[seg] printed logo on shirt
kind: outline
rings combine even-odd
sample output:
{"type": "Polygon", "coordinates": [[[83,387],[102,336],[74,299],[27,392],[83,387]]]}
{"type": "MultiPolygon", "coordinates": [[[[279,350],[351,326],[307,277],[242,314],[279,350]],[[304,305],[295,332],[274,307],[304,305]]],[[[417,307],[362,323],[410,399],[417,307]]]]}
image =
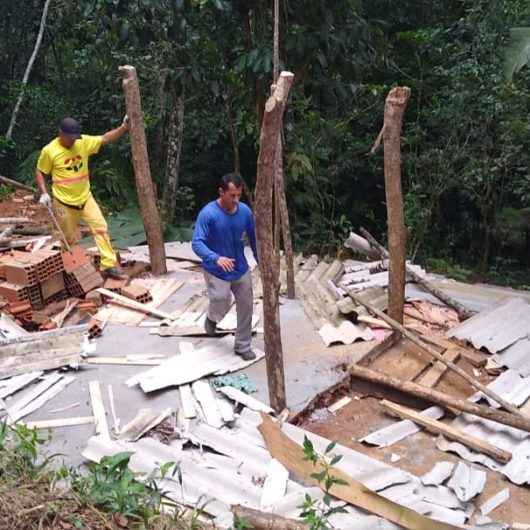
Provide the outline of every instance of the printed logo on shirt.
{"type": "Polygon", "coordinates": [[[66,159],[65,159],[64,163],[65,163],[67,167],[65,169],[69,171],[74,171],[78,172],[83,166],[82,157],[78,155],[72,158],[66,159]]]}

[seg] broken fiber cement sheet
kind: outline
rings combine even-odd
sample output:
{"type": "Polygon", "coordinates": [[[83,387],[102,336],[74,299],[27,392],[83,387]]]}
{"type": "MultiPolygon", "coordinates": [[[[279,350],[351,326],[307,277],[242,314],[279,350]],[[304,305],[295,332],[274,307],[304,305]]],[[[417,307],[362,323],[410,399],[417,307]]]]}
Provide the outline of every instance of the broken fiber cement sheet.
{"type": "MultiPolygon", "coordinates": [[[[217,522],[221,528],[233,528],[233,519],[230,510],[230,505],[237,504],[260,510],[265,479],[272,459],[257,428],[261,421],[259,414],[244,408],[233,428],[216,429],[198,421],[191,421],[187,435],[195,447],[183,449],[182,444],[164,445],[151,438],[144,438],[135,443],[105,440],[100,437],[91,437],[83,454],[89,460],[98,461],[103,457],[123,451],[133,451],[129,467],[135,472],[150,473],[159,467],[161,462],[180,462],[182,484],[178,480],[178,473],[168,473],[165,479],[157,479],[158,486],[173,500],[192,507],[204,506],[205,512],[217,518],[217,522]],[[209,452],[207,448],[215,449],[216,453],[209,452]]],[[[408,486],[407,495],[398,502],[430,517],[455,524],[463,524],[467,518],[465,511],[459,508],[451,509],[425,501],[423,497],[432,496],[432,489],[426,490],[418,478],[406,472],[383,463],[338,444],[333,452],[344,456],[337,466],[346,473],[388,498],[399,493],[390,491],[392,487],[401,484],[408,486]]],[[[291,518],[299,518],[301,505],[307,493],[314,499],[322,499],[322,492],[317,488],[307,488],[294,481],[293,477],[287,481],[285,496],[271,507],[276,514],[291,518]]],[[[394,524],[350,506],[346,506],[348,514],[336,514],[330,522],[342,530],[399,529],[394,524]]],[[[317,451],[323,453],[330,441],[289,424],[283,424],[282,428],[287,435],[301,445],[305,435],[312,441],[317,451]]]]}
{"type": "Polygon", "coordinates": [[[188,352],[172,357],[158,366],[134,376],[125,383],[130,387],[139,384],[144,392],[150,392],[171,386],[177,386],[189,383],[211,374],[220,375],[242,369],[260,360],[266,355],[255,347],[256,359],[249,361],[245,361],[233,352],[233,337],[224,337],[213,344],[192,352],[188,352]]]}
{"type": "MultiPolygon", "coordinates": [[[[143,305],[147,308],[156,309],[161,305],[176,291],[183,285],[182,281],[169,276],[161,278],[136,278],[131,281],[131,285],[143,287],[147,289],[152,294],[153,301],[143,305]]],[[[110,302],[98,311],[94,318],[102,322],[107,322],[113,324],[120,324],[136,326],[148,315],[144,313],[110,302]]]]}
{"type": "Polygon", "coordinates": [[[339,326],[335,326],[330,323],[325,324],[317,331],[327,347],[334,343],[341,343],[346,345],[350,345],[357,340],[371,341],[375,338],[373,331],[368,327],[362,324],[356,325],[349,321],[345,320],[339,326]]]}
{"type": "Polygon", "coordinates": [[[88,329],[86,325],[80,325],[47,331],[37,332],[9,339],[0,340],[0,378],[4,378],[41,370],[49,370],[68,365],[78,365],[82,360],[81,356],[85,349],[85,334],[88,329]]]}
{"type": "MultiPolygon", "coordinates": [[[[494,446],[512,453],[512,460],[506,464],[500,463],[488,456],[470,449],[458,442],[452,442],[440,437],[437,441],[437,448],[443,451],[454,452],[467,461],[481,464],[490,469],[502,473],[512,482],[519,485],[530,484],[530,433],[486,419],[469,414],[463,413],[452,422],[453,426],[470,435],[487,441],[494,446]]],[[[518,397],[513,395],[512,388],[507,388],[499,394],[505,399],[510,398],[514,401],[518,397]]],[[[505,372],[489,385],[488,388],[495,388],[495,384],[498,379],[504,377],[512,377],[505,372]]]]}
{"type": "Polygon", "coordinates": [[[530,305],[526,300],[518,298],[510,298],[502,302],[493,308],[479,313],[447,332],[447,337],[453,337],[470,342],[477,349],[485,348],[492,354],[497,353],[507,348],[521,339],[530,335],[530,305]]]}

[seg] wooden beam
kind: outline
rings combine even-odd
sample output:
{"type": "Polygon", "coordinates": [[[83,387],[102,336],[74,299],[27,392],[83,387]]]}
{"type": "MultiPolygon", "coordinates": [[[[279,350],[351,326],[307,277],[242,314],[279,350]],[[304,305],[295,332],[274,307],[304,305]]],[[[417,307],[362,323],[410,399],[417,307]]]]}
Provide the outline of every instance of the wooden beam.
{"type": "Polygon", "coordinates": [[[159,275],[167,273],[165,250],[161,222],[156,203],[156,197],[150,171],[140,92],[136,69],[132,66],[127,65],[119,67],[122,77],[122,85],[125,97],[127,113],[130,120],[130,134],[132,155],[139,205],[148,242],[151,267],[153,273],[159,275]]]}
{"type": "Polygon", "coordinates": [[[308,530],[311,528],[303,523],[292,519],[288,519],[274,514],[261,511],[250,508],[240,505],[234,505],[231,509],[234,515],[235,520],[243,522],[251,526],[247,527],[256,530],[308,530]]]}
{"type": "MultiPolygon", "coordinates": [[[[423,386],[431,388],[435,386],[440,380],[448,369],[446,365],[438,361],[434,365],[429,368],[426,373],[425,373],[418,379],[418,383],[423,386]]],[[[460,351],[454,348],[450,348],[442,355],[446,360],[454,363],[460,355],[460,351]]]]}
{"type": "Polygon", "coordinates": [[[25,423],[25,426],[31,429],[48,429],[61,427],[65,427],[89,424],[95,423],[95,419],[94,416],[87,416],[85,417],[81,417],[63,418],[47,420],[32,421],[25,423]]]}
{"type": "MultiPolygon", "coordinates": [[[[453,298],[430,282],[416,273],[413,269],[405,264],[406,272],[414,281],[447,305],[456,310],[461,320],[465,320],[474,314],[468,309],[462,304],[458,302],[453,298]]],[[[377,251],[382,259],[389,259],[389,254],[387,249],[380,244],[366,229],[360,227],[360,232],[366,239],[373,249],[377,251]]]]}
{"type": "Polygon", "coordinates": [[[290,89],[294,79],[294,74],[282,71],[273,94],[266,103],[260,136],[260,148],[257,165],[256,199],[255,204],[259,262],[263,289],[264,337],[270,402],[273,408],[279,413],[286,407],[285,386],[279,307],[279,262],[274,253],[272,207],[274,175],[277,146],[285,107],[290,89]]]}
{"type": "Polygon", "coordinates": [[[104,288],[98,288],[97,291],[101,294],[110,299],[114,302],[125,307],[139,311],[146,314],[152,315],[165,320],[166,319],[173,320],[173,315],[154,308],[150,308],[148,305],[140,303],[136,301],[126,297],[113,292],[104,288]]]}
{"type": "Polygon", "coordinates": [[[406,241],[407,237],[404,219],[404,214],[401,179],[401,153],[400,142],[403,117],[410,95],[410,87],[393,87],[388,95],[385,104],[383,133],[384,147],[384,166],[388,232],[389,250],[389,284],[388,288],[389,306],[389,314],[397,321],[403,324],[403,314],[405,294],[405,283],[406,241]]]}
{"type": "Polygon", "coordinates": [[[519,429],[530,432],[530,418],[521,415],[517,415],[488,407],[476,404],[470,401],[452,397],[442,392],[433,389],[427,388],[415,383],[400,380],[389,375],[353,364],[349,366],[349,371],[352,376],[374,383],[391,387],[406,393],[433,403],[437,403],[449,409],[454,409],[469,413],[478,416],[519,429]]]}
{"type": "Polygon", "coordinates": [[[441,354],[421,340],[418,336],[390,317],[383,312],[363,301],[358,297],[351,290],[347,289],[348,295],[371,312],[389,324],[400,333],[427,353],[444,364],[454,372],[461,376],[465,380],[474,388],[494,400],[504,408],[516,415],[522,416],[519,410],[514,406],[505,400],[495,392],[485,386],[477,380],[468,374],[454,363],[445,359],[441,354]]]}
{"type": "Polygon", "coordinates": [[[0,220],[0,224],[13,224],[17,225],[18,224],[22,224],[31,222],[31,219],[30,219],[26,217],[1,217],[0,220]]]}
{"type": "Polygon", "coordinates": [[[36,192],[34,188],[26,185],[15,180],[0,175],[0,182],[9,186],[27,191],[31,193],[32,193],[36,192]]]}
{"type": "Polygon", "coordinates": [[[402,419],[410,420],[431,432],[437,434],[441,434],[447,438],[461,443],[474,450],[487,455],[502,463],[507,463],[511,460],[512,456],[510,452],[500,449],[486,442],[449,425],[447,425],[438,420],[429,417],[414,410],[386,400],[381,400],[380,405],[389,413],[402,419]]]}
{"type": "Polygon", "coordinates": [[[335,467],[325,468],[320,461],[315,465],[306,458],[302,447],[283,433],[278,425],[268,416],[262,413],[262,423],[258,428],[264,439],[268,450],[273,458],[275,458],[296,476],[301,478],[309,484],[323,489],[324,483],[315,479],[315,474],[326,471],[333,477],[340,480],[340,484],[333,484],[329,490],[329,494],[369,513],[376,515],[396,524],[403,528],[411,530],[457,530],[456,526],[431,519],[409,508],[392,501],[371,490],[362,483],[335,467]]]}

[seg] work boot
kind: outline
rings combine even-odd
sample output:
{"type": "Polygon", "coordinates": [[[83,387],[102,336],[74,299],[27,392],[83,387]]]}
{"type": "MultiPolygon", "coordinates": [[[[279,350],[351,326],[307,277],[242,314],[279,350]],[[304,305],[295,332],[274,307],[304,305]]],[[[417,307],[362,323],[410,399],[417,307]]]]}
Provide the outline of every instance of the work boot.
{"type": "Polygon", "coordinates": [[[235,354],[239,356],[244,360],[246,361],[250,361],[256,359],[256,355],[253,350],[249,350],[245,352],[241,352],[235,351],[235,354]]]}
{"type": "Polygon", "coordinates": [[[213,321],[206,316],[204,324],[204,328],[207,335],[210,336],[215,336],[216,334],[216,322],[213,321]]]}
{"type": "Polygon", "coordinates": [[[115,266],[113,267],[107,268],[102,270],[101,272],[103,276],[107,278],[111,278],[121,280],[125,280],[129,278],[124,272],[122,268],[119,266],[115,266]]]}

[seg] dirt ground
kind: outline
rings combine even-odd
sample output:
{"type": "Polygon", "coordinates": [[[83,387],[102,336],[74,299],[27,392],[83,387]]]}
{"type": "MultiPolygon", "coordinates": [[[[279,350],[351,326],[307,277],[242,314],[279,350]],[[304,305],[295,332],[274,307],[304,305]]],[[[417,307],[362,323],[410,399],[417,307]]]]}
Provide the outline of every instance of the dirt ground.
{"type": "MultiPolygon", "coordinates": [[[[418,475],[426,473],[439,461],[461,462],[458,456],[440,451],[436,447],[436,436],[422,431],[386,448],[372,447],[358,441],[368,434],[397,421],[384,413],[378,403],[379,399],[387,399],[415,409],[427,408],[430,404],[393,390],[356,379],[352,379],[349,387],[323,397],[320,403],[310,415],[301,420],[300,425],[312,432],[328,438],[381,461],[418,475]],[[353,400],[334,414],[327,410],[327,406],[334,403],[344,395],[350,396],[353,400]],[[391,463],[392,454],[400,456],[399,462],[391,463]]],[[[479,506],[502,489],[509,488],[511,498],[489,514],[492,519],[510,523],[530,523],[530,493],[528,488],[514,485],[499,473],[479,467],[487,472],[487,481],[483,492],[475,500],[475,505],[479,506]]],[[[427,357],[411,348],[398,345],[386,351],[371,364],[371,368],[388,373],[403,380],[410,380],[422,371],[428,361],[427,357]]],[[[446,372],[441,380],[435,388],[457,397],[467,397],[474,392],[458,375],[446,372]]],[[[474,367],[460,359],[458,365],[471,374],[474,367]]],[[[492,378],[482,371],[478,379],[487,384],[492,378]]]]}

